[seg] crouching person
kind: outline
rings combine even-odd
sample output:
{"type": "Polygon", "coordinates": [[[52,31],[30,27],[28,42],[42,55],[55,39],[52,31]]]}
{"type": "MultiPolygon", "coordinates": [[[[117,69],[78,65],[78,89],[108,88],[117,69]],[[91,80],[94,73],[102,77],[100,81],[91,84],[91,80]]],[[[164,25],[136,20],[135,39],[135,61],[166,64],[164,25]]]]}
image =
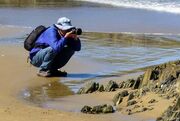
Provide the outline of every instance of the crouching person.
{"type": "Polygon", "coordinates": [[[81,33],[82,32],[78,33],[76,28],[71,24],[71,20],[65,17],[63,17],[58,19],[57,24],[52,25],[39,36],[35,43],[35,47],[30,51],[30,56],[31,64],[39,68],[39,72],[36,74],[39,76],[45,77],[58,76],[65,76],[68,74],[65,72],[61,72],[59,69],[66,65],[67,63],[75,52],[76,51],[80,51],[81,47],[81,43],[80,40],[77,35],[80,35],[81,33]]]}

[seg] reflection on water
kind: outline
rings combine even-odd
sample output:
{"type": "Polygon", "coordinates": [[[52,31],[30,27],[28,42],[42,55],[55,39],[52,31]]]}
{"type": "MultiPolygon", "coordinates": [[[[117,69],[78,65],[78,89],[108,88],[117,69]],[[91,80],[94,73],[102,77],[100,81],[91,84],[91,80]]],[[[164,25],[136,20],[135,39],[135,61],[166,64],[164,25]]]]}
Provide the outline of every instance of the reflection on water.
{"type": "Polygon", "coordinates": [[[136,34],[127,34],[119,33],[121,34],[109,33],[84,33],[83,37],[82,38],[84,46],[83,47],[82,52],[84,53],[78,53],[78,56],[85,57],[90,57],[97,60],[97,61],[102,62],[102,61],[107,62],[111,65],[116,66],[112,71],[120,73],[118,72],[128,71],[132,70],[146,67],[162,63],[179,59],[180,57],[180,45],[179,36],[177,35],[158,35],[136,34]]]}
{"type": "Polygon", "coordinates": [[[63,96],[72,95],[73,93],[68,87],[59,82],[55,81],[56,82],[52,82],[41,86],[29,88],[24,90],[22,93],[23,93],[23,98],[28,101],[33,102],[35,104],[41,105],[43,103],[49,100],[54,98],[58,98],[63,96]]]}
{"type": "Polygon", "coordinates": [[[95,77],[99,75],[97,74],[91,74],[85,73],[83,74],[79,73],[81,74],[78,73],[76,74],[68,74],[68,77],[71,78],[82,78],[80,79],[86,78],[84,79],[95,77]]]}
{"type": "Polygon", "coordinates": [[[179,47],[180,43],[180,35],[165,35],[147,34],[143,34],[119,33],[107,33],[89,32],[84,32],[83,36],[82,36],[84,40],[88,41],[89,40],[95,42],[95,41],[101,43],[103,47],[104,46],[107,46],[112,45],[110,46],[120,45],[125,47],[130,46],[154,47],[166,48],[179,47]]]}

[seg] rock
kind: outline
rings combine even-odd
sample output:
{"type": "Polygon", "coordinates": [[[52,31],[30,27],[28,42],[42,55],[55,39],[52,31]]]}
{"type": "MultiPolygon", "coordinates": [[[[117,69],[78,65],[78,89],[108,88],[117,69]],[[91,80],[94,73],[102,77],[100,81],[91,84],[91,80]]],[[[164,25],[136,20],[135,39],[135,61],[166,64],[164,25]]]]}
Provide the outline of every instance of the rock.
{"type": "Polygon", "coordinates": [[[111,82],[110,80],[105,89],[105,91],[109,92],[112,91],[116,91],[114,90],[118,88],[118,84],[115,82],[111,80],[111,82]]]}
{"type": "Polygon", "coordinates": [[[89,106],[84,106],[81,110],[82,113],[91,113],[91,109],[93,109],[89,106]]]}
{"type": "Polygon", "coordinates": [[[180,110],[180,96],[177,100],[175,107],[177,110],[180,110]]]}
{"type": "Polygon", "coordinates": [[[99,92],[103,92],[104,90],[104,86],[102,85],[100,85],[98,89],[99,92]]]}
{"type": "Polygon", "coordinates": [[[146,95],[146,91],[147,92],[150,90],[145,86],[139,90],[139,92],[138,96],[141,96],[139,97],[146,95]]]}
{"type": "Polygon", "coordinates": [[[99,83],[95,83],[95,86],[94,91],[97,91],[99,88],[99,83]]]}
{"type": "Polygon", "coordinates": [[[161,84],[162,85],[170,85],[171,82],[172,84],[172,80],[173,82],[176,78],[172,75],[171,75],[166,79],[164,80],[166,81],[162,81],[161,84]]]}
{"type": "Polygon", "coordinates": [[[94,106],[91,111],[93,114],[97,114],[102,113],[103,109],[103,106],[99,105],[98,106],[94,106]]]}
{"type": "Polygon", "coordinates": [[[152,69],[150,68],[148,68],[144,74],[144,76],[143,80],[141,84],[141,87],[149,85],[148,84],[152,73],[152,69]]]}
{"type": "Polygon", "coordinates": [[[119,87],[120,89],[124,87],[125,82],[123,81],[119,83],[119,87]]]}
{"type": "Polygon", "coordinates": [[[176,71],[176,78],[179,78],[180,72],[180,70],[176,71]]]}
{"type": "Polygon", "coordinates": [[[123,100],[122,96],[121,98],[120,96],[116,102],[114,102],[114,104],[115,106],[120,104],[123,100]]]}
{"type": "Polygon", "coordinates": [[[135,96],[134,97],[134,92],[132,92],[129,94],[128,101],[132,100],[135,96]]]}
{"type": "Polygon", "coordinates": [[[143,112],[148,110],[149,109],[145,107],[143,108],[142,108],[140,112],[143,112]]]}
{"type": "Polygon", "coordinates": [[[148,85],[150,91],[154,92],[158,92],[158,88],[157,84],[152,83],[148,85]]]}
{"type": "Polygon", "coordinates": [[[128,95],[128,91],[127,90],[123,90],[125,91],[122,91],[118,93],[114,96],[113,101],[114,105],[118,105],[122,102],[123,98],[124,97],[128,95]]]}
{"type": "MultiPolygon", "coordinates": [[[[135,85],[136,80],[132,79],[128,79],[127,81],[123,81],[119,83],[119,88],[128,88],[133,87],[134,83],[135,85]]],[[[138,85],[137,83],[136,87],[138,85]]],[[[140,78],[139,77],[139,79],[140,79],[140,78]]]]}
{"type": "Polygon", "coordinates": [[[102,113],[113,113],[114,111],[113,107],[110,105],[106,105],[108,106],[104,107],[102,113]]]}
{"type": "Polygon", "coordinates": [[[85,87],[78,89],[80,90],[76,93],[79,94],[85,94],[95,92],[97,89],[98,91],[99,86],[99,83],[91,82],[90,82],[86,84],[85,87]]]}
{"type": "Polygon", "coordinates": [[[162,121],[163,120],[162,117],[159,117],[155,120],[158,121],[162,121]]]}
{"type": "Polygon", "coordinates": [[[105,104],[103,105],[99,105],[91,107],[89,106],[84,106],[81,110],[82,113],[96,114],[105,113],[103,114],[108,113],[113,113],[115,111],[113,107],[110,105],[105,104]]]}
{"type": "Polygon", "coordinates": [[[137,101],[133,100],[132,101],[128,101],[127,106],[129,106],[133,105],[137,103],[137,101]]]}
{"type": "Polygon", "coordinates": [[[179,121],[180,119],[180,96],[177,100],[177,101],[173,106],[169,106],[167,110],[166,110],[162,116],[162,121],[167,121],[165,120],[170,121],[179,121]]]}
{"type": "Polygon", "coordinates": [[[151,77],[150,75],[150,80],[157,80],[159,77],[159,72],[160,74],[159,70],[155,69],[157,70],[152,70],[151,77]]]}
{"type": "Polygon", "coordinates": [[[129,95],[128,91],[126,90],[124,90],[119,93],[119,94],[121,97],[125,97],[129,95]]]}
{"type": "Polygon", "coordinates": [[[114,96],[113,101],[114,106],[115,106],[121,103],[122,101],[119,100],[123,100],[122,97],[120,97],[119,93],[118,93],[114,96]]]}
{"type": "MultiPolygon", "coordinates": [[[[138,102],[132,101],[134,97],[142,98],[140,97],[146,95],[146,93],[150,91],[162,96],[162,98],[170,99],[171,98],[175,98],[177,99],[173,106],[171,106],[165,111],[161,117],[156,120],[163,121],[180,121],[180,62],[179,60],[174,62],[169,62],[165,64],[163,64],[156,66],[151,67],[147,69],[142,78],[140,78],[138,77],[136,81],[131,80],[125,81],[119,84],[119,87],[123,88],[127,88],[131,87],[133,89],[140,89],[135,93],[131,93],[129,94],[127,106],[132,105],[138,102]],[[133,83],[133,87],[132,85],[133,83]]],[[[151,110],[154,108],[150,107],[144,107],[140,108],[142,109],[141,111],[151,110]]],[[[152,99],[148,102],[149,104],[157,102],[155,99],[152,99]]]]}
{"type": "Polygon", "coordinates": [[[127,82],[126,80],[123,88],[130,88],[134,85],[136,81],[133,79],[128,79],[127,82]]]}
{"type": "Polygon", "coordinates": [[[148,103],[155,103],[157,101],[155,99],[151,99],[148,103]]]}
{"type": "Polygon", "coordinates": [[[135,82],[133,86],[132,85],[132,89],[138,89],[139,88],[141,83],[142,83],[143,77],[142,75],[138,77],[136,81],[135,79],[135,82]]]}
{"type": "Polygon", "coordinates": [[[132,92],[134,96],[134,97],[138,97],[139,95],[139,89],[137,90],[132,92]]]}
{"type": "Polygon", "coordinates": [[[140,106],[139,105],[135,105],[133,109],[139,108],[140,106]]]}
{"type": "Polygon", "coordinates": [[[78,94],[83,94],[84,92],[84,88],[83,87],[79,89],[77,93],[78,94]]]}
{"type": "Polygon", "coordinates": [[[131,109],[127,109],[126,111],[128,115],[131,115],[132,114],[132,110],[131,109]]]}

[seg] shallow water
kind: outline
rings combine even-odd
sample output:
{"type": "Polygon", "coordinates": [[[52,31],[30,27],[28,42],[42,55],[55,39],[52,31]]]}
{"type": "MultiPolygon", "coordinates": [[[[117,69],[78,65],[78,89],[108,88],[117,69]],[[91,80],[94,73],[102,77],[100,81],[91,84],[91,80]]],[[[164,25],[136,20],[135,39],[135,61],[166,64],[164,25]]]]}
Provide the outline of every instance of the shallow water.
{"type": "Polygon", "coordinates": [[[79,6],[77,7],[53,7],[45,8],[47,7],[41,8],[0,8],[0,25],[12,25],[28,27],[33,27],[37,26],[41,24],[47,26],[49,26],[53,24],[57,21],[59,17],[66,16],[71,19],[72,19],[72,24],[83,29],[83,31],[98,32],[114,32],[118,33],[120,32],[143,33],[156,33],[175,34],[179,34],[180,32],[180,15],[172,14],[161,12],[157,12],[144,10],[134,9],[123,8],[103,7],[105,6],[99,7],[95,6],[91,7],[85,6],[79,6]],[[12,16],[12,15],[16,15],[17,16],[12,16]]]}
{"type": "Polygon", "coordinates": [[[78,56],[83,57],[90,57],[97,60],[98,61],[102,62],[103,61],[115,66],[114,70],[120,72],[124,71],[128,71],[140,68],[142,68],[162,63],[179,59],[180,55],[180,42],[178,36],[177,37],[173,39],[174,36],[158,35],[136,34],[127,34],[119,33],[121,34],[105,33],[87,33],[84,35],[83,44],[86,46],[83,46],[83,54],[79,53],[78,56]]]}
{"type": "Polygon", "coordinates": [[[47,101],[51,100],[55,98],[58,98],[69,95],[73,95],[75,93],[70,90],[69,90],[67,86],[66,86],[61,83],[54,81],[56,82],[50,82],[52,83],[45,84],[41,86],[28,88],[23,90],[22,92],[23,92],[21,96],[27,101],[37,105],[40,106],[42,106],[42,102],[43,103],[47,101]]]}

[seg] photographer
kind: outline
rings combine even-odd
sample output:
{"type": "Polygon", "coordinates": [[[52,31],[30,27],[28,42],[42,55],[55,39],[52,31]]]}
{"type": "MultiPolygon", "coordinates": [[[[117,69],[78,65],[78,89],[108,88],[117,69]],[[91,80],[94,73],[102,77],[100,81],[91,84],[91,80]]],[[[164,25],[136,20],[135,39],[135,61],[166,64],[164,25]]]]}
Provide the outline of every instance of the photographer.
{"type": "Polygon", "coordinates": [[[71,24],[71,20],[65,17],[63,17],[58,19],[57,24],[52,25],[39,36],[35,44],[35,46],[30,52],[30,56],[31,64],[39,68],[39,72],[36,74],[39,76],[45,77],[56,76],[66,76],[67,74],[66,72],[62,72],[58,70],[66,64],[75,52],[76,51],[80,51],[81,47],[81,43],[80,40],[77,35],[80,35],[82,31],[80,30],[82,29],[77,29],[71,24]]]}

